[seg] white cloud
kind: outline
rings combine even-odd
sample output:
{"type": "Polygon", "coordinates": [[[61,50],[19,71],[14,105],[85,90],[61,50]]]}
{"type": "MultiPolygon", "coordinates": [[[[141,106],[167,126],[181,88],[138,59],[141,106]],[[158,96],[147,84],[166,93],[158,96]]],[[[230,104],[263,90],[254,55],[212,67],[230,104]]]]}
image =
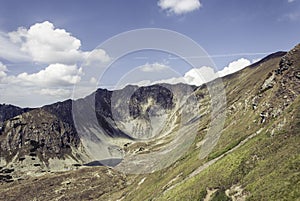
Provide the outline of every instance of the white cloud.
{"type": "Polygon", "coordinates": [[[7,71],[7,67],[1,62],[0,63],[0,71],[7,71]]]}
{"type": "Polygon", "coordinates": [[[0,62],[0,75],[2,75],[1,84],[21,86],[20,87],[26,86],[43,87],[62,87],[71,86],[79,82],[83,73],[81,68],[79,68],[75,65],[56,64],[52,64],[36,73],[29,74],[25,72],[21,73],[17,75],[8,75],[5,73],[7,70],[6,66],[0,62]]]}
{"type": "MultiPolygon", "coordinates": [[[[217,78],[218,75],[212,68],[204,66],[203,67],[197,68],[193,68],[184,74],[183,76],[173,77],[165,79],[155,80],[143,80],[135,82],[130,82],[122,83],[116,88],[122,88],[129,84],[131,84],[139,86],[148,86],[148,85],[164,83],[173,84],[182,83],[199,86],[203,84],[213,80],[213,79],[217,78]]],[[[155,71],[151,71],[154,72],[160,73],[161,72],[155,71]]],[[[150,68],[146,68],[146,70],[150,70],[150,68]]]]}
{"type": "Polygon", "coordinates": [[[7,73],[7,68],[1,61],[0,64],[0,79],[7,76],[6,71],[7,73]]]}
{"type": "Polygon", "coordinates": [[[143,86],[148,85],[160,83],[167,83],[171,84],[182,83],[199,86],[215,79],[218,77],[223,77],[229,74],[231,74],[240,70],[251,64],[249,60],[242,58],[232,62],[226,67],[222,70],[217,72],[215,72],[213,68],[205,66],[204,66],[197,68],[193,68],[188,71],[181,77],[174,77],[167,79],[159,80],[152,82],[148,80],[135,83],[131,83],[131,84],[135,84],[139,86],[143,86]]]}
{"type": "Polygon", "coordinates": [[[86,68],[92,67],[93,64],[106,63],[111,60],[110,56],[102,49],[96,49],[92,51],[81,51],[81,41],[75,37],[69,32],[63,29],[55,27],[51,22],[46,21],[41,23],[37,23],[27,28],[21,27],[15,31],[8,33],[0,32],[0,59],[8,60],[12,65],[16,64],[29,65],[32,69],[34,62],[48,67],[34,73],[24,72],[13,76],[14,72],[9,72],[6,66],[0,62],[0,95],[0,102],[6,102],[26,106],[35,106],[64,99],[71,96],[71,86],[79,82],[83,74],[82,69],[78,67],[79,62],[83,62],[86,65],[91,65],[86,68]]]}
{"type": "MultiPolygon", "coordinates": [[[[98,49],[92,52],[85,52],[80,49],[81,45],[81,41],[75,37],[69,32],[63,29],[56,28],[50,21],[46,21],[41,23],[37,23],[31,26],[27,29],[23,27],[19,27],[17,31],[14,31],[7,34],[10,41],[6,40],[0,38],[0,44],[2,43],[4,47],[12,47],[9,49],[17,49],[28,57],[33,61],[37,62],[50,64],[53,63],[74,64],[78,62],[83,61],[86,59],[91,59],[94,61],[108,62],[110,58],[103,49],[98,49]]],[[[7,53],[0,51],[0,57],[4,58],[8,57],[7,53]]]]}
{"type": "MultiPolygon", "coordinates": [[[[165,83],[171,84],[184,83],[186,84],[199,86],[203,84],[207,83],[219,77],[223,77],[229,74],[231,74],[240,70],[250,65],[251,63],[250,61],[244,58],[241,58],[237,60],[232,62],[226,67],[222,70],[217,72],[212,68],[210,67],[204,66],[197,68],[193,68],[186,72],[183,76],[179,77],[171,77],[171,78],[152,81],[150,80],[143,80],[136,82],[127,83],[123,83],[119,86],[116,88],[121,88],[125,87],[125,85],[131,84],[139,86],[145,86],[154,84],[165,83]]],[[[150,68],[152,64],[146,64],[145,66],[144,64],[146,70],[151,70],[154,68],[150,68]]],[[[156,65],[154,66],[158,66],[160,65],[156,65]]]]}
{"type": "Polygon", "coordinates": [[[224,69],[218,72],[219,76],[222,77],[227,76],[225,75],[231,74],[240,70],[250,65],[251,63],[250,61],[244,58],[241,58],[237,60],[232,62],[226,67],[224,67],[224,69]]]}
{"type": "Polygon", "coordinates": [[[0,102],[4,103],[8,103],[24,107],[36,107],[41,106],[47,104],[65,100],[71,97],[72,92],[72,88],[61,88],[63,89],[57,88],[47,88],[31,87],[24,87],[20,85],[8,84],[4,85],[0,84],[0,97],[0,102]]]}
{"type": "Polygon", "coordinates": [[[77,67],[76,65],[75,65],[53,64],[50,65],[44,69],[36,73],[30,74],[29,74],[25,72],[20,74],[13,78],[15,79],[21,84],[25,85],[44,86],[48,87],[51,86],[58,86],[58,87],[74,85],[80,81],[82,72],[82,69],[77,67]]]}
{"type": "Polygon", "coordinates": [[[110,61],[111,59],[109,55],[102,49],[96,49],[90,52],[83,52],[83,56],[86,62],[85,65],[89,65],[100,62],[105,62],[105,63],[110,61]]]}
{"type": "Polygon", "coordinates": [[[201,4],[199,0],[159,0],[158,2],[158,6],[163,10],[167,10],[168,13],[173,13],[178,15],[188,13],[198,9],[201,7],[201,4]]]}
{"type": "Polygon", "coordinates": [[[288,3],[291,3],[295,1],[296,0],[288,0],[288,3]]]}
{"type": "Polygon", "coordinates": [[[56,89],[47,88],[39,90],[36,92],[42,95],[47,95],[57,97],[70,97],[71,93],[71,91],[67,89],[61,89],[63,88],[56,89]]]}
{"type": "Polygon", "coordinates": [[[8,33],[12,42],[21,44],[21,50],[28,53],[32,56],[33,60],[37,62],[51,63],[60,62],[58,63],[66,62],[68,63],[80,60],[81,54],[79,50],[81,43],[78,39],[74,37],[69,33],[62,29],[55,28],[53,24],[47,21],[41,23],[37,23],[33,25],[28,29],[21,27],[17,31],[8,33]]]}
{"type": "Polygon", "coordinates": [[[199,86],[212,80],[217,78],[217,76],[216,72],[214,72],[213,68],[205,66],[198,68],[194,68],[185,73],[184,78],[188,84],[192,85],[196,85],[199,86]]]}
{"type": "Polygon", "coordinates": [[[154,82],[153,84],[165,83],[172,84],[183,83],[187,83],[187,80],[183,77],[172,77],[172,78],[161,80],[154,82]]]}
{"type": "Polygon", "coordinates": [[[35,73],[30,74],[25,72],[17,75],[8,75],[5,73],[7,70],[6,66],[0,62],[0,94],[3,94],[0,97],[0,102],[4,102],[24,106],[41,106],[41,104],[45,104],[50,102],[54,102],[60,100],[64,100],[70,96],[72,91],[72,86],[80,81],[83,74],[82,69],[77,67],[76,65],[52,64],[45,68],[35,73]]]}
{"type": "Polygon", "coordinates": [[[156,81],[155,83],[167,83],[171,84],[182,83],[199,86],[203,84],[211,81],[217,78],[218,76],[218,75],[214,70],[213,68],[205,66],[204,66],[197,68],[193,68],[188,71],[181,77],[175,77],[163,80],[156,81]]]}
{"type": "Polygon", "coordinates": [[[6,59],[6,60],[14,62],[27,61],[31,61],[31,59],[29,55],[21,51],[19,46],[16,44],[12,43],[7,33],[0,32],[0,58],[6,59]]]}
{"type": "Polygon", "coordinates": [[[161,71],[169,69],[169,68],[171,68],[166,65],[161,63],[156,63],[158,62],[151,64],[147,63],[139,67],[138,67],[141,71],[146,72],[161,72],[161,71]]]}

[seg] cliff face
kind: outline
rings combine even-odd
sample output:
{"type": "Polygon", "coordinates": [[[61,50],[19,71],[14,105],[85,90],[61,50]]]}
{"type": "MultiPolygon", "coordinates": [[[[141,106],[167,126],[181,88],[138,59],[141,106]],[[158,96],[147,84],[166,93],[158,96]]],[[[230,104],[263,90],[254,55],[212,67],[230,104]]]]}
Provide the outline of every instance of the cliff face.
{"type": "Polygon", "coordinates": [[[72,129],[67,123],[63,122],[57,118],[52,114],[42,109],[37,109],[17,116],[4,123],[1,144],[1,156],[5,155],[7,160],[11,160],[13,156],[17,154],[21,157],[30,154],[34,155],[38,155],[45,160],[49,159],[52,156],[56,156],[61,157],[65,154],[70,153],[71,146],[77,147],[79,143],[79,140],[75,133],[72,129]],[[7,154],[2,154],[6,152],[7,154]]]}
{"type": "Polygon", "coordinates": [[[19,175],[25,172],[40,172],[43,170],[51,170],[54,165],[53,160],[55,159],[63,161],[57,168],[53,167],[57,170],[64,170],[65,158],[73,161],[66,163],[71,166],[73,164],[80,163],[80,156],[75,154],[73,150],[78,150],[80,142],[80,140],[72,127],[67,123],[60,120],[54,115],[42,109],[36,109],[17,116],[4,122],[3,130],[0,136],[0,149],[1,165],[14,170],[13,174],[19,175]]]}
{"type": "Polygon", "coordinates": [[[3,122],[7,120],[23,113],[32,110],[29,108],[23,108],[25,109],[16,106],[4,104],[0,104],[0,127],[2,127],[3,122]]]}

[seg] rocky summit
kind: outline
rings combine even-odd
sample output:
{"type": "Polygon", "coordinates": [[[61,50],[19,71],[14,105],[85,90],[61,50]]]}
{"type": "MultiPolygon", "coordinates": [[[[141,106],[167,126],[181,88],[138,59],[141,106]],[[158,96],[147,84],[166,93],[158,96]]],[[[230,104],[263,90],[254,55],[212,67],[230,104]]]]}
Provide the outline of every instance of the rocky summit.
{"type": "Polygon", "coordinates": [[[38,108],[21,108],[10,105],[0,105],[0,200],[256,200],[297,200],[300,196],[300,97],[300,44],[289,51],[274,53],[236,73],[217,79],[222,81],[226,95],[226,104],[217,111],[226,115],[224,125],[214,138],[208,153],[199,158],[208,141],[207,134],[215,126],[209,122],[219,117],[220,113],[213,113],[214,103],[209,86],[217,80],[202,86],[191,86],[184,84],[169,85],[163,84],[141,87],[129,85],[122,89],[114,91],[99,89],[85,98],[60,102],[38,108]]]}

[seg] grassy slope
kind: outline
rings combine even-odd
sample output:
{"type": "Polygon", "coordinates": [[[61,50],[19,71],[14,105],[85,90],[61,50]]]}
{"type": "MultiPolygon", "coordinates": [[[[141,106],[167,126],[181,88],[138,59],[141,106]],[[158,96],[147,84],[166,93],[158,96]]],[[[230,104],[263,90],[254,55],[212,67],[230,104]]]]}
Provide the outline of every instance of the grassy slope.
{"type": "Polygon", "coordinates": [[[299,147],[300,139],[300,99],[289,108],[292,112],[285,115],[292,119],[292,115],[294,120],[285,126],[284,130],[275,133],[274,137],[271,137],[269,132],[262,131],[262,133],[248,142],[237,150],[220,160],[208,169],[162,196],[160,200],[198,200],[204,197],[203,191],[206,187],[217,188],[224,190],[229,188],[234,184],[240,184],[250,193],[249,200],[297,200],[300,196],[300,151],[299,147]]]}
{"type": "MultiPolygon", "coordinates": [[[[300,141],[299,136],[299,118],[295,118],[299,113],[299,99],[289,107],[286,113],[274,118],[270,118],[265,124],[260,124],[260,119],[259,114],[266,109],[268,104],[264,104],[269,101],[274,102],[274,93],[280,88],[274,85],[274,88],[263,93],[257,110],[252,110],[251,101],[254,96],[259,94],[259,90],[269,73],[278,68],[279,58],[273,58],[260,66],[246,69],[225,79],[228,103],[228,118],[227,118],[224,131],[217,145],[209,157],[202,161],[198,159],[199,149],[194,145],[186,156],[169,168],[153,174],[149,175],[138,176],[135,183],[129,187],[125,193],[126,197],[125,200],[150,200],[154,199],[165,200],[199,200],[205,197],[207,187],[220,189],[219,194],[230,188],[233,184],[238,184],[245,188],[245,191],[250,193],[249,200],[295,200],[300,197],[299,190],[299,165],[300,161],[299,154],[299,145],[300,141]],[[167,188],[173,184],[180,182],[198,167],[208,161],[219,156],[232,148],[248,136],[259,131],[261,132],[257,136],[250,140],[244,145],[233,152],[227,155],[210,167],[196,176],[192,178],[164,193],[167,188]],[[289,122],[281,129],[276,130],[273,137],[271,137],[271,130],[283,121],[284,116],[289,122]],[[146,179],[142,185],[138,186],[138,183],[144,176],[146,179]],[[174,178],[178,178],[173,183],[169,184],[174,178]]],[[[200,132],[196,141],[202,139],[204,132],[200,132]]],[[[205,127],[205,124],[200,125],[199,131],[205,127]]],[[[279,100],[277,104],[282,104],[279,100]]]]}

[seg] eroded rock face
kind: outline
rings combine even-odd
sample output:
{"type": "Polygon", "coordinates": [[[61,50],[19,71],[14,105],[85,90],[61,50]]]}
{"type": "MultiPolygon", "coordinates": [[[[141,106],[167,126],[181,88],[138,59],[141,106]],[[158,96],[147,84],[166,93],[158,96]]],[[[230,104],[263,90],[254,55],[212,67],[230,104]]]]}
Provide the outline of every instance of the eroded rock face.
{"type": "Polygon", "coordinates": [[[72,151],[71,147],[77,148],[80,142],[80,141],[75,130],[67,123],[60,120],[54,115],[42,109],[36,109],[29,112],[16,116],[8,121],[4,122],[0,138],[1,138],[0,147],[0,156],[8,162],[15,160],[21,161],[26,156],[36,157],[46,164],[48,163],[48,159],[54,157],[62,158],[66,155],[70,155],[72,151]]]}
{"type": "Polygon", "coordinates": [[[66,170],[66,167],[75,168],[74,164],[82,163],[84,156],[84,151],[79,151],[80,147],[80,140],[73,126],[69,124],[42,108],[29,111],[16,116],[4,122],[0,136],[0,160],[3,171],[12,169],[13,171],[2,175],[2,181],[6,182],[10,182],[10,180],[19,178],[20,176],[28,174],[38,174],[47,171],[59,171],[66,170]]]}
{"type": "Polygon", "coordinates": [[[3,122],[7,120],[23,113],[32,110],[29,108],[23,108],[25,109],[16,106],[4,104],[0,104],[0,127],[2,127],[3,122]]]}
{"type": "Polygon", "coordinates": [[[263,86],[261,88],[261,92],[262,92],[271,88],[273,88],[274,84],[276,84],[275,79],[275,75],[274,73],[270,73],[269,78],[267,78],[263,84],[263,86]]]}
{"type": "Polygon", "coordinates": [[[131,97],[129,104],[129,108],[130,114],[133,118],[143,117],[144,118],[149,118],[149,114],[148,113],[151,107],[156,106],[161,108],[162,109],[170,110],[174,107],[173,98],[173,93],[168,89],[161,86],[154,86],[156,85],[149,87],[142,87],[135,91],[131,97]]]}
{"type": "Polygon", "coordinates": [[[157,85],[152,85],[154,86],[136,88],[130,87],[125,88],[127,94],[113,94],[112,99],[112,105],[111,109],[115,122],[120,129],[131,137],[135,139],[148,139],[158,135],[164,126],[171,113],[178,104],[178,98],[179,94],[186,96],[191,94],[184,94],[184,89],[178,89],[178,95],[174,88],[169,86],[157,85]]]}
{"type": "Polygon", "coordinates": [[[255,111],[259,106],[261,110],[261,122],[264,122],[269,119],[279,116],[282,112],[286,108],[297,98],[300,93],[300,81],[297,77],[300,71],[300,43],[298,45],[281,57],[276,69],[269,73],[265,79],[263,84],[252,101],[253,102],[252,106],[255,111]]]}

